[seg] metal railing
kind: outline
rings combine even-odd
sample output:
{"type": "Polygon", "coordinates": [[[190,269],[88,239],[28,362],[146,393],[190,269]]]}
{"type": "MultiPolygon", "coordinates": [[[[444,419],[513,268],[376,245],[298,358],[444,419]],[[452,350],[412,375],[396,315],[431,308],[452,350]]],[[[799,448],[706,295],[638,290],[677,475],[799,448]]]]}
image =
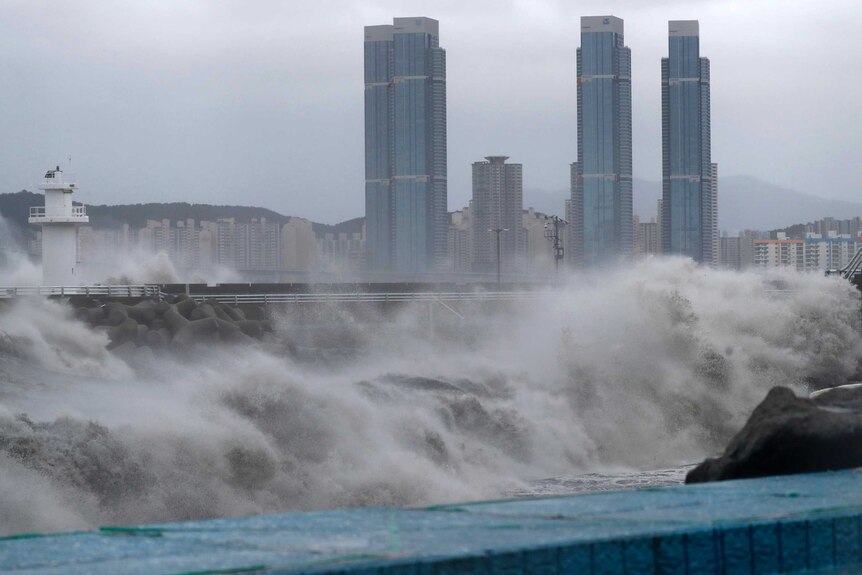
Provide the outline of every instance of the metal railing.
{"type": "Polygon", "coordinates": [[[363,292],[347,293],[280,293],[224,294],[199,294],[191,293],[190,297],[196,301],[208,300],[236,305],[247,304],[290,304],[313,303],[342,303],[361,302],[376,303],[399,302],[433,302],[456,301],[500,301],[523,300],[536,298],[541,292],[421,292],[389,293],[381,292],[369,293],[363,292]]]}
{"type": "Polygon", "coordinates": [[[150,297],[159,299],[163,296],[158,285],[97,285],[93,286],[35,286],[13,287],[0,287],[0,299],[28,296],[60,297],[79,296],[121,297],[138,298],[150,297]]]}
{"type": "Polygon", "coordinates": [[[33,218],[56,217],[83,217],[87,215],[85,206],[72,206],[71,210],[71,214],[67,214],[63,207],[54,207],[50,210],[46,210],[46,206],[34,206],[29,208],[29,217],[33,218]]]}

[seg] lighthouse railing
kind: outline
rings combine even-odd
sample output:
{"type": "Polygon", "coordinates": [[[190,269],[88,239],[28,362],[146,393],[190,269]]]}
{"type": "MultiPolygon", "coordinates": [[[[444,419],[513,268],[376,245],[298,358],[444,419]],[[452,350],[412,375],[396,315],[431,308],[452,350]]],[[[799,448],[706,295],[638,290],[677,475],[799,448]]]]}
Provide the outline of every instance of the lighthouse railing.
{"type": "MultiPolygon", "coordinates": [[[[68,215],[63,207],[54,207],[47,211],[45,206],[32,206],[29,211],[29,217],[33,218],[56,217],[62,217],[68,215]]],[[[76,217],[82,217],[87,215],[85,206],[73,206],[71,212],[71,216],[76,217]]]]}

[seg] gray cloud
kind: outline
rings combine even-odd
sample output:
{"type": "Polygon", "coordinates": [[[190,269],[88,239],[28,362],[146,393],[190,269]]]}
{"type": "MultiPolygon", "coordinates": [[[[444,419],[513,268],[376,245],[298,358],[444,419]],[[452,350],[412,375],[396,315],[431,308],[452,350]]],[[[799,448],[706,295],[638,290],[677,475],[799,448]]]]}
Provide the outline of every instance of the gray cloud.
{"type": "Polygon", "coordinates": [[[579,41],[579,16],[612,12],[626,20],[626,40],[633,54],[635,176],[655,180],[661,176],[659,59],[666,53],[667,19],[700,19],[702,54],[712,60],[713,156],[724,174],[750,174],[820,195],[855,200],[858,191],[857,156],[862,81],[855,70],[856,30],[862,29],[862,9],[854,2],[755,1],[721,0],[695,2],[440,1],[185,1],[121,2],[106,0],[70,3],[27,0],[5,0],[0,11],[0,192],[32,187],[45,168],[71,157],[83,201],[98,203],[181,200],[201,202],[255,204],[324,221],[336,221],[363,213],[362,26],[389,22],[393,16],[425,15],[439,19],[448,65],[450,210],[465,204],[470,194],[470,162],[498,152],[524,163],[526,188],[566,189],[569,164],[575,157],[574,53],[579,41]]]}

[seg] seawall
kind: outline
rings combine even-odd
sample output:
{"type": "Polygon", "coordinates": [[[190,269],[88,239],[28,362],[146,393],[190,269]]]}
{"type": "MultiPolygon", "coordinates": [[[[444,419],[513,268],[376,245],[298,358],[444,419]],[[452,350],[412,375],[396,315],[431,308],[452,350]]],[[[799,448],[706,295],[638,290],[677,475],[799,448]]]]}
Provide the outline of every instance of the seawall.
{"type": "Polygon", "coordinates": [[[862,473],[853,470],[622,492],[440,506],[418,509],[370,508],[223,519],[139,527],[106,527],[90,532],[16,536],[0,539],[0,572],[36,574],[85,573],[107,574],[204,573],[331,573],[363,575],[426,574],[602,574],[797,573],[813,570],[826,573],[850,573],[862,569],[862,473]]]}

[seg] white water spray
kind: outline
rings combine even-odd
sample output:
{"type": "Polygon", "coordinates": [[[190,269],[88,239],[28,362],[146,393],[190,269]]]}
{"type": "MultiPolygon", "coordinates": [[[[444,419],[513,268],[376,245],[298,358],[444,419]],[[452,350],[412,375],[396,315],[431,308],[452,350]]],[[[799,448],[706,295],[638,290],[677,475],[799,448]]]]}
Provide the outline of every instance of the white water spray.
{"type": "MultiPolygon", "coordinates": [[[[772,385],[842,384],[854,375],[861,352],[858,292],[842,280],[812,275],[717,272],[677,259],[655,259],[599,276],[574,276],[566,287],[481,320],[478,339],[459,344],[420,337],[409,314],[384,329],[356,327],[364,344],[356,357],[333,365],[311,365],[259,348],[199,349],[180,358],[168,355],[133,370],[103,350],[105,338],[74,321],[57,303],[21,303],[0,312],[0,329],[7,335],[0,356],[0,533],[77,528],[109,523],[136,523],[353,505],[392,504],[409,505],[498,496],[510,490],[526,490],[532,480],[595,471],[664,468],[692,462],[718,450],[772,385]]],[[[282,323],[280,331],[289,337],[292,327],[282,323]]]]}

